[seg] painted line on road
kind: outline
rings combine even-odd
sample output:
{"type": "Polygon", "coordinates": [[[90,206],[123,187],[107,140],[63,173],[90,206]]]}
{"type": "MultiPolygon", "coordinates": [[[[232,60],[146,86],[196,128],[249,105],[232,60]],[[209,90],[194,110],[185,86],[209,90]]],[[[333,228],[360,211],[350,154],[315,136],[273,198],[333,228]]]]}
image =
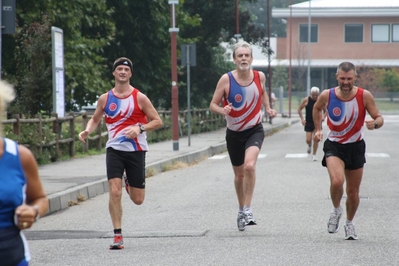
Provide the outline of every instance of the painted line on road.
{"type": "Polygon", "coordinates": [[[299,153],[295,154],[287,154],[286,153],[285,158],[305,158],[309,156],[309,154],[305,153],[299,153]]]}
{"type": "MultiPolygon", "coordinates": [[[[209,157],[209,159],[216,160],[220,160],[228,157],[228,155],[215,155],[211,157],[209,157]]],[[[262,159],[267,157],[267,154],[259,154],[258,157],[258,159],[262,159]]]]}
{"type": "Polygon", "coordinates": [[[366,153],[366,156],[369,157],[384,158],[389,158],[390,156],[389,154],[385,153],[366,153]]]}

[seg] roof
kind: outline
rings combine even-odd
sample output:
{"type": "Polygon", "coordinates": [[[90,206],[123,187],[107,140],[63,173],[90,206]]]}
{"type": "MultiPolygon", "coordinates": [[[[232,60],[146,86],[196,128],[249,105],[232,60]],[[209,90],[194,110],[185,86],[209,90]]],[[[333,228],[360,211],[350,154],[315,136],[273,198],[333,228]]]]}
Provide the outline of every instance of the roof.
{"type": "Polygon", "coordinates": [[[308,1],[292,5],[292,8],[272,8],[272,16],[276,18],[301,17],[308,17],[309,13],[313,17],[397,17],[399,13],[399,0],[333,0],[335,1],[327,0],[314,0],[312,1],[308,1]]]}
{"type": "MultiPolygon", "coordinates": [[[[358,67],[362,66],[373,67],[399,67],[399,60],[395,59],[386,59],[382,60],[376,59],[351,59],[345,58],[347,59],[311,59],[310,63],[310,67],[326,68],[337,67],[341,63],[345,61],[351,62],[358,67]]],[[[268,59],[258,59],[254,58],[252,66],[256,68],[261,68],[268,67],[268,59]]],[[[288,59],[281,60],[275,59],[269,64],[273,67],[280,66],[289,67],[290,63],[288,59]]],[[[307,67],[308,63],[307,59],[299,61],[296,58],[291,61],[291,67],[296,67],[300,66],[307,67]]]]}

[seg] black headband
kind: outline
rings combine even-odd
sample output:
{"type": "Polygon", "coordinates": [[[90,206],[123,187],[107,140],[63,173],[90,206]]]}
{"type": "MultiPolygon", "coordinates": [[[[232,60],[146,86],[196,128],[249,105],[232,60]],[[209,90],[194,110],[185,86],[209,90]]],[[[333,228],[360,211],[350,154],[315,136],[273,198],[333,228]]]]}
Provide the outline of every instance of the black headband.
{"type": "Polygon", "coordinates": [[[115,63],[114,63],[112,72],[114,72],[117,66],[118,67],[120,65],[122,65],[129,66],[131,70],[132,73],[133,71],[133,66],[128,60],[124,59],[123,59],[121,60],[120,60],[115,63]]]}

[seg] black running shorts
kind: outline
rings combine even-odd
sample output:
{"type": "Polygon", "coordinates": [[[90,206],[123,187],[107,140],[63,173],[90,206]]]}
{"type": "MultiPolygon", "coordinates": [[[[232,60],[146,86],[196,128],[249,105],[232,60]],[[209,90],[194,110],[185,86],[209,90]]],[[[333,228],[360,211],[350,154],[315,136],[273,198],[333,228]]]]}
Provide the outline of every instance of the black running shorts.
{"type": "Polygon", "coordinates": [[[226,142],[227,148],[230,158],[230,160],[233,166],[240,166],[244,163],[245,155],[245,151],[248,147],[252,146],[256,146],[261,149],[265,135],[263,126],[260,122],[259,124],[249,129],[242,131],[233,131],[229,129],[226,129],[226,142]]]}
{"type": "Polygon", "coordinates": [[[326,158],[333,156],[340,158],[345,164],[345,170],[355,170],[363,167],[366,162],[365,156],[366,146],[365,142],[363,139],[360,141],[352,143],[342,144],[335,142],[333,142],[327,139],[324,143],[323,150],[325,154],[322,161],[322,165],[326,167],[326,158]]]}
{"type": "Polygon", "coordinates": [[[108,180],[114,178],[122,178],[123,172],[126,171],[126,175],[128,180],[129,186],[137,188],[145,188],[145,161],[146,151],[136,151],[132,152],[122,151],[116,150],[112,148],[107,148],[106,153],[106,160],[107,176],[108,180]]]}

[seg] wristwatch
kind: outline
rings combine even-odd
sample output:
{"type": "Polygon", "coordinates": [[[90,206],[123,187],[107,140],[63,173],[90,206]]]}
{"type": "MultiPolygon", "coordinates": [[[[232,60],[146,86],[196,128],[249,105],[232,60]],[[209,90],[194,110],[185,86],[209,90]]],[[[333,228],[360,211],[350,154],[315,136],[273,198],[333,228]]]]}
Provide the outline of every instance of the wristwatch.
{"type": "Polygon", "coordinates": [[[378,129],[378,124],[375,120],[374,125],[374,129],[378,129]]]}
{"type": "Polygon", "coordinates": [[[37,205],[33,205],[33,208],[36,210],[35,223],[40,217],[39,207],[37,205]]]}
{"type": "Polygon", "coordinates": [[[142,125],[140,125],[140,133],[143,133],[145,131],[145,127],[142,125]]]}

